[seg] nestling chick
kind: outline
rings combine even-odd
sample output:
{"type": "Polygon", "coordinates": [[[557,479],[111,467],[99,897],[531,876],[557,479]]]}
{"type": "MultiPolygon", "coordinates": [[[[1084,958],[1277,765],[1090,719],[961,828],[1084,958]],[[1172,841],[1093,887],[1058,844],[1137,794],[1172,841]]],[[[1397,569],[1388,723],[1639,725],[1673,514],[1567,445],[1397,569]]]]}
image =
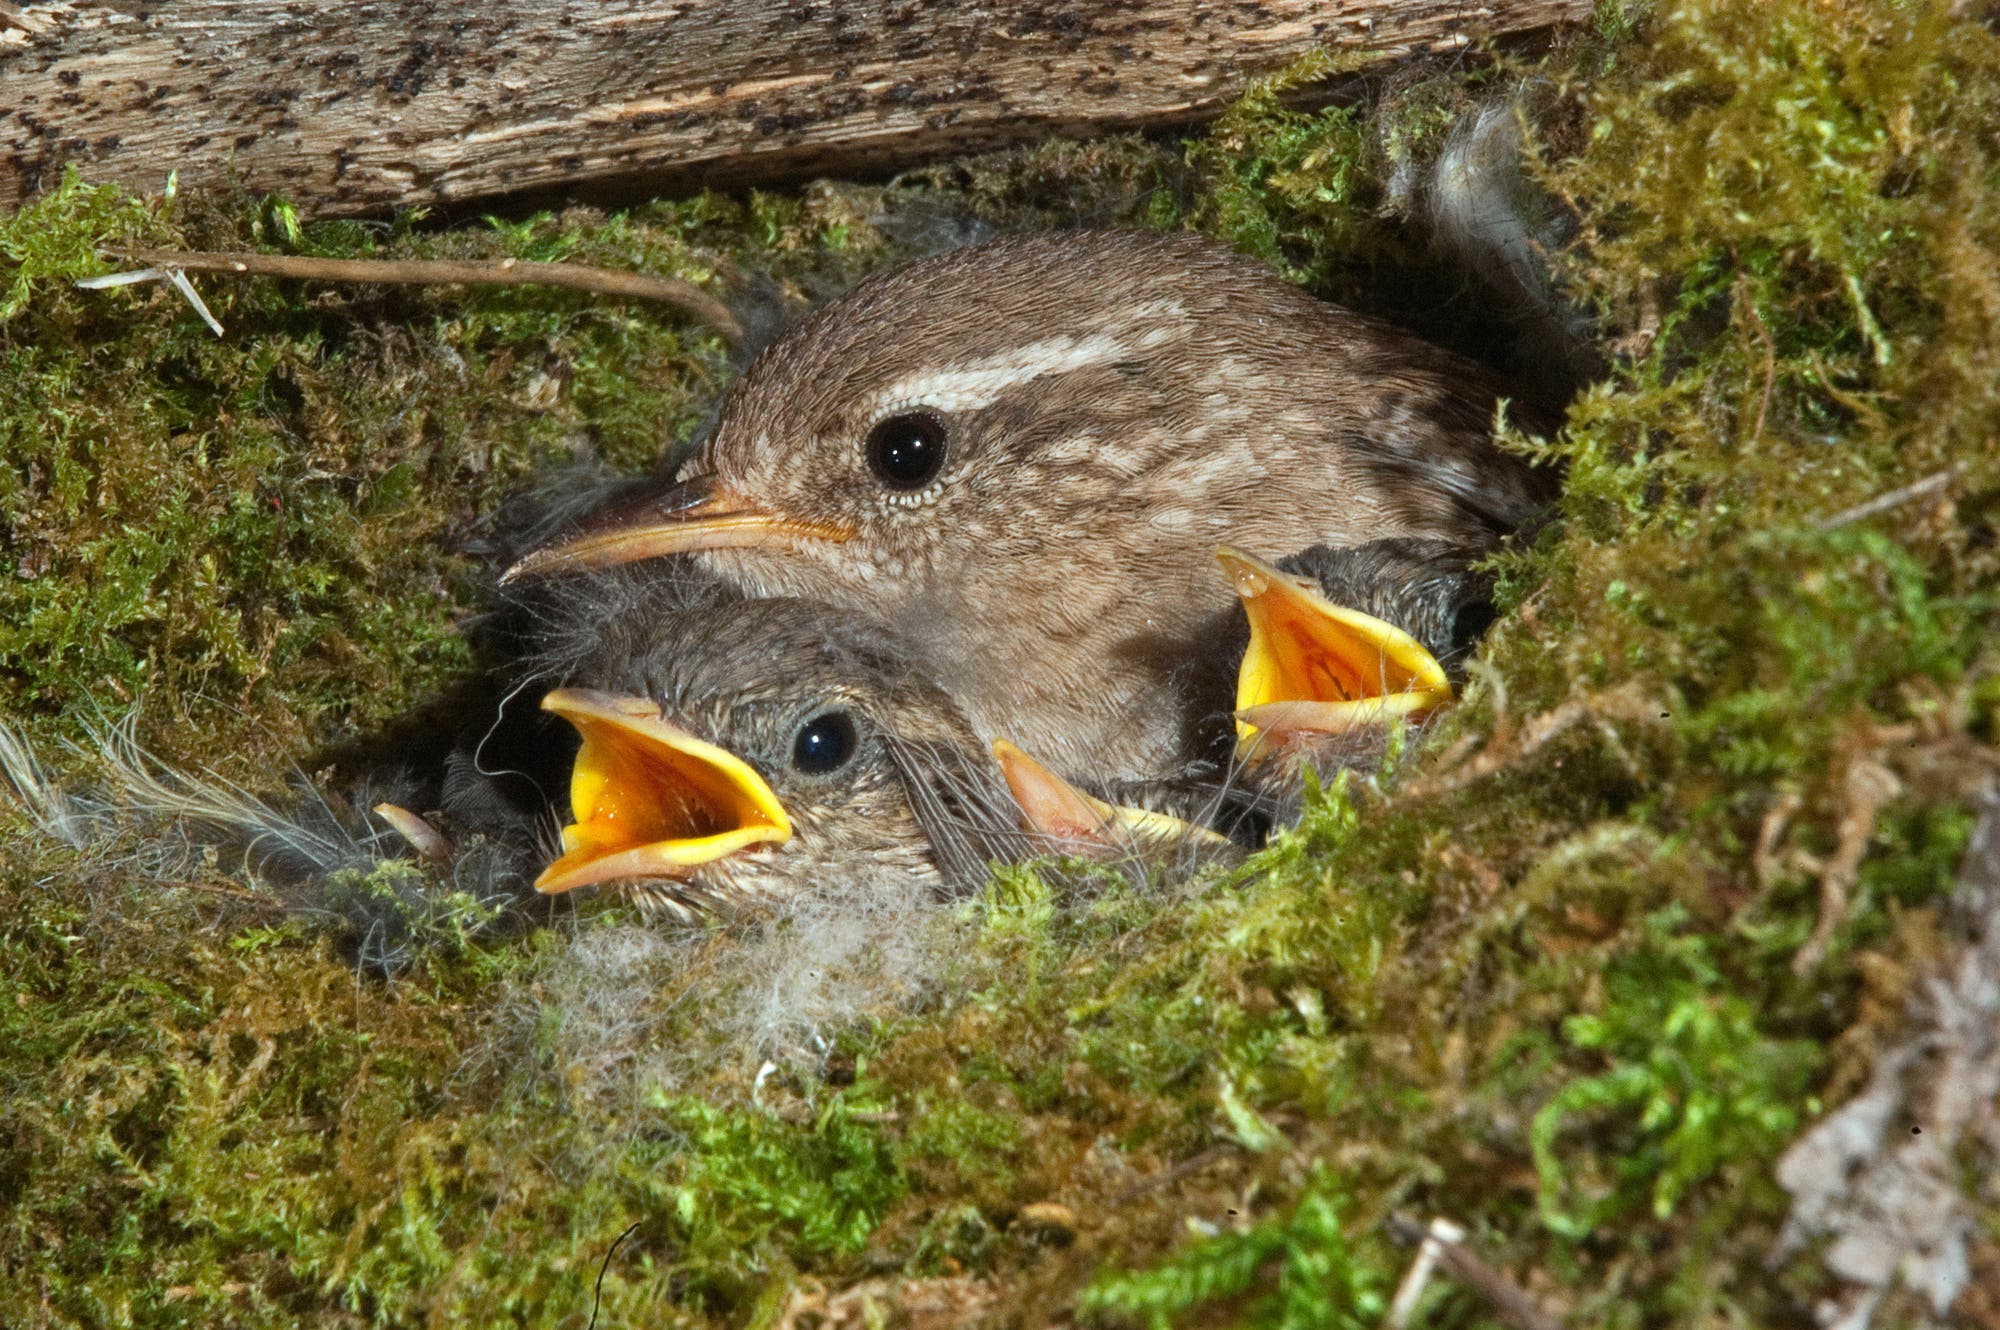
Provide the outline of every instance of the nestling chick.
{"type": "Polygon", "coordinates": [[[979,739],[1012,738],[1073,780],[1156,780],[1226,740],[1231,658],[1221,650],[1234,609],[1209,560],[1220,543],[1273,552],[1413,535],[1482,550],[1536,512],[1543,480],[1490,442],[1498,385],[1482,368],[1385,324],[1311,298],[1256,263],[1191,234],[1080,232],[1018,235],[930,258],[865,283],[774,342],[728,393],[713,431],[674,487],[604,511],[568,543],[527,556],[513,574],[683,554],[745,594],[801,596],[880,619],[920,653],[904,669],[948,682],[979,739]]]}
{"type": "Polygon", "coordinates": [[[687,909],[729,909],[839,881],[904,881],[912,890],[939,897],[983,883],[990,860],[1034,853],[999,774],[948,695],[912,672],[894,635],[807,601],[682,593],[645,611],[626,603],[600,622],[597,643],[569,668],[541,705],[574,726],[583,739],[570,784],[574,820],[562,833],[566,852],[537,881],[541,891],[558,892],[606,881],[634,882],[636,894],[687,909]]]}
{"type": "Polygon", "coordinates": [[[1218,558],[1243,602],[1247,622],[1237,692],[1238,753],[1255,782],[1266,787],[1292,782],[1303,765],[1327,771],[1344,766],[1371,766],[1380,759],[1390,728],[1399,721],[1420,721],[1453,700],[1452,681],[1443,662],[1458,663],[1494,618],[1490,578],[1471,569],[1472,553],[1441,541],[1394,539],[1341,549],[1315,547],[1273,566],[1235,548],[1219,551],[1218,558]]]}
{"type": "Polygon", "coordinates": [[[574,821],[562,831],[565,852],[535,884],[546,893],[617,880],[643,901],[691,909],[730,909],[843,882],[896,885],[936,898],[976,888],[986,880],[990,863],[1061,850],[1107,858],[1217,839],[1167,817],[1113,807],[1070,788],[1045,771],[1027,772],[988,757],[946,691],[909,672],[900,642],[880,628],[799,599],[744,599],[685,583],[662,586],[650,603],[633,601],[630,585],[575,599],[598,610],[595,641],[558,668],[563,684],[543,697],[542,707],[569,722],[583,738],[569,784],[574,821]],[[1059,803],[1070,815],[1052,822],[1041,811],[1059,803]]]}

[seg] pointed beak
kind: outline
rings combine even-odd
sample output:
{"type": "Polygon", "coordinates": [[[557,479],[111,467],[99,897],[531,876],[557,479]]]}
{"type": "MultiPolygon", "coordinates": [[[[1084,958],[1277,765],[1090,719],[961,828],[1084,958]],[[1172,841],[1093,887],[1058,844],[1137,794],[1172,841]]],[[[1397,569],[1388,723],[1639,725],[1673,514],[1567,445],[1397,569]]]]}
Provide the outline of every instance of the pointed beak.
{"type": "Polygon", "coordinates": [[[609,506],[588,518],[582,528],[561,540],[529,552],[503,573],[502,584],[526,577],[608,567],[675,554],[714,549],[751,547],[810,539],[841,541],[853,538],[855,530],[842,524],[796,519],[755,506],[726,490],[711,476],[699,476],[679,483],[666,490],[609,506]]]}
{"type": "Polygon", "coordinates": [[[455,857],[455,849],[450,839],[442,834],[425,819],[407,809],[393,803],[384,802],[374,805],[372,811],[379,816],[416,851],[420,858],[442,865],[449,865],[455,857]]]}
{"type": "Polygon", "coordinates": [[[1010,741],[997,737],[992,744],[993,754],[1030,831],[1067,846],[1080,847],[1086,856],[1131,848],[1132,842],[1177,842],[1198,841],[1228,844],[1226,837],[1163,813],[1107,803],[1078,790],[1010,741]]]}
{"type": "Polygon", "coordinates": [[[1317,589],[1233,547],[1222,547],[1216,555],[1244,604],[1250,627],[1250,642],[1239,671],[1236,710],[1239,754],[1248,760],[1302,735],[1339,733],[1400,718],[1418,719],[1451,702],[1453,693],[1443,669],[1425,647],[1393,624],[1329,602],[1317,589]]]}
{"type": "Polygon", "coordinates": [[[573,821],[561,831],[565,853],[537,878],[535,888],[551,895],[617,878],[685,878],[692,869],[762,844],[782,844],[793,832],[783,807],[766,782],[737,756],[664,721],[653,702],[579,689],[559,689],[545,696],[542,706],[569,722],[583,738],[570,783],[573,821]]]}

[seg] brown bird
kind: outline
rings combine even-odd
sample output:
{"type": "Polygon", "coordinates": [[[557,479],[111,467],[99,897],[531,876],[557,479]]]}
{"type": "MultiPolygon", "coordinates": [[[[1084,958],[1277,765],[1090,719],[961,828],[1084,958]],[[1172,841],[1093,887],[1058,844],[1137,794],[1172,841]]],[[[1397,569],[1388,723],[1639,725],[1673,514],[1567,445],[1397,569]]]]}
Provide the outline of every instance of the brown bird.
{"type": "Polygon", "coordinates": [[[571,822],[561,833],[564,852],[535,883],[549,893],[616,880],[643,901],[680,909],[730,909],[839,882],[901,883],[934,897],[978,888],[992,863],[1062,850],[1109,857],[1157,845],[1171,836],[1172,820],[1098,803],[1046,773],[995,763],[946,692],[908,670],[906,650],[886,631],[804,600],[747,599],[681,586],[648,600],[627,587],[575,591],[595,630],[578,621],[565,630],[563,681],[541,703],[582,735],[570,782],[571,822]],[[1051,806],[1068,816],[1041,816],[1051,806]]]}
{"type": "Polygon", "coordinates": [[[609,881],[638,882],[637,895],[684,908],[731,908],[843,878],[900,880],[937,896],[984,880],[989,859],[1028,850],[1000,844],[1019,816],[977,738],[946,694],[910,671],[899,643],[864,622],[794,598],[742,600],[718,591],[677,588],[662,602],[585,586],[574,591],[596,621],[571,629],[596,638],[569,663],[541,705],[576,728],[582,740],[569,785],[573,822],[562,831],[564,853],[535,884],[548,893],[609,881]]]}
{"type": "Polygon", "coordinates": [[[1483,550],[1537,512],[1543,479],[1490,441],[1499,384],[1480,367],[1386,324],[1311,298],[1258,264],[1191,234],[1078,232],[1018,235],[930,258],[866,282],[776,340],[725,396],[714,428],[673,487],[605,510],[567,541],[528,555],[510,576],[681,553],[744,594],[806,597],[881,620],[914,649],[905,669],[946,682],[981,739],[1012,738],[1073,780],[1153,780],[1226,745],[1233,660],[1225,650],[1233,607],[1210,562],[1218,544],[1275,552],[1412,535],[1483,550]]]}

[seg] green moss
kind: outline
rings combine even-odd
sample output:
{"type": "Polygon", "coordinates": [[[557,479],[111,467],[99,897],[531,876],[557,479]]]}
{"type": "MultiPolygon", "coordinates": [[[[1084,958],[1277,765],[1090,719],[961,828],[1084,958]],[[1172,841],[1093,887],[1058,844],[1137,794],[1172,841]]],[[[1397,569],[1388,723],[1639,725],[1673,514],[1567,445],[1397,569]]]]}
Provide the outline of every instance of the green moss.
{"type": "Polygon", "coordinates": [[[1436,155],[1456,117],[1472,105],[1476,91],[1460,78],[1402,79],[1371,103],[1302,109],[1296,95],[1350,70],[1355,62],[1323,52],[1303,59],[1259,83],[1185,150],[1187,167],[1197,186],[1187,209],[1187,222],[1271,263],[1288,277],[1331,299],[1397,320],[1447,344],[1470,348],[1492,337],[1485,318],[1464,300],[1463,276],[1438,269],[1419,228],[1406,223],[1413,200],[1403,171],[1436,155]]]}
{"type": "Polygon", "coordinates": [[[1586,1011],[1564,1018],[1561,1037],[1570,1048],[1598,1054],[1609,1064],[1606,1070],[1567,1082],[1536,1111],[1530,1134],[1545,1225],[1560,1236],[1585,1239],[1612,1225],[1630,1222],[1635,1208],[1649,1208],[1656,1219],[1668,1219],[1687,1188],[1746,1158],[1768,1157],[1798,1133],[1803,1075],[1811,1051],[1795,1042],[1774,1039],[1759,1030],[1764,1013],[1741,996],[1724,990],[1706,938],[1689,932],[1684,912],[1670,906],[1644,921],[1645,943],[1615,960],[1603,975],[1602,1015],[1586,1011]],[[1577,1117],[1620,1120],[1639,1138],[1617,1151],[1617,1177],[1598,1181],[1583,1177],[1558,1145],[1577,1117]]]}
{"type": "Polygon", "coordinates": [[[872,1108],[858,1091],[835,1096],[808,1127],[794,1127],[758,1110],[724,1108],[690,1097],[672,1097],[656,1104],[679,1137],[674,1153],[679,1177],[669,1195],[675,1238],[709,1272],[703,1277],[748,1289],[771,1264],[810,1266],[831,1256],[859,1253],[906,1185],[880,1125],[855,1116],[872,1108]]]}
{"type": "MultiPolygon", "coordinates": [[[[1583,220],[1561,267],[1619,354],[1550,438],[1513,440],[1566,472],[1558,520],[1497,563],[1505,607],[1461,706],[1382,777],[1316,791],[1301,823],[1237,873],[1147,889],[1061,864],[1006,871],[947,929],[952,985],[838,1029],[821,1079],[709,1055],[747,992],[727,929],[694,940],[630,1018],[654,1042],[598,1050],[633,1063],[634,1094],[607,1093],[564,1025],[565,933],[493,933],[480,907],[391,868],[347,885],[419,958],[392,981],[360,978],[314,922],[288,921],[193,856],[170,871],[45,844],[14,824],[0,882],[0,1321],[86,1325],[584,1323],[603,1267],[602,1324],[761,1324],[811,1281],[842,1288],[881,1272],[993,1279],[1023,1322],[1085,1307],[1106,1323],[1376,1324],[1405,1255],[1383,1235],[1390,1214],[1456,1218],[1482,1255],[1581,1325],[1775,1324],[1803,1319],[1825,1276],[1764,1265],[1785,1206],[1771,1167],[1820,1106],[1854,1092],[1922,969],[1950,943],[1941,915],[2000,714],[1993,433],[2000,418],[2000,42],[1942,7],[1692,1],[1649,11],[1617,5],[1539,64],[1401,76],[1368,102],[1306,110],[1286,93],[1331,66],[1292,70],[1180,145],[1122,136],[950,164],[895,181],[442,228],[304,223],[279,200],[138,200],[69,180],[0,230],[0,706],[50,739],[137,703],[153,747],[251,778],[398,712],[465,668],[457,624],[478,593],[456,535],[535,469],[592,453],[634,469],[676,446],[728,372],[719,343],[666,311],[522,289],[369,290],[197,279],[229,334],[219,342],[165,289],[73,290],[113,246],[254,244],[320,254],[573,259],[706,279],[739,268],[813,294],[891,260],[957,218],[1200,226],[1277,262],[1301,282],[1457,339],[1480,317],[1405,233],[1396,178],[1474,97],[1528,75],[1564,110],[1543,179],[1583,220]],[[1822,875],[1860,816],[1863,854],[1842,910],[1822,920],[1822,875]],[[1844,512],[1951,468],[1950,484],[1858,518],[1844,512]]],[[[1490,1325],[1491,1311],[1448,1280],[1425,1296],[1425,1325],[1490,1325]]],[[[630,921],[590,911],[562,925],[584,944],[630,921]]]]}
{"type": "Polygon", "coordinates": [[[1230,1324],[1300,1330],[1316,1327],[1356,1330],[1377,1325],[1387,1302],[1383,1254],[1364,1245],[1358,1250],[1343,1231],[1341,1195],[1335,1178],[1316,1174],[1290,1212],[1239,1232],[1205,1237],[1159,1268],[1139,1274],[1107,1275],[1092,1285],[1079,1301],[1079,1310],[1092,1319],[1115,1317],[1162,1330],[1183,1321],[1187,1314],[1220,1303],[1228,1308],[1230,1324]]]}

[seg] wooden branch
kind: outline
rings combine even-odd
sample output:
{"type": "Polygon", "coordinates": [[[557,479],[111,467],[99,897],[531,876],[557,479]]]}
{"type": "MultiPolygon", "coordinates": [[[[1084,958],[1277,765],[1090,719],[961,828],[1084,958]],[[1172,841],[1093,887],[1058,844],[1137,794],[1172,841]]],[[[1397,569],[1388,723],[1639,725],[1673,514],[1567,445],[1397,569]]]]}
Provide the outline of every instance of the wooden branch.
{"type": "Polygon", "coordinates": [[[250,190],[281,193],[315,215],[361,215],[538,192],[651,193],[812,173],[857,174],[963,151],[1077,133],[1192,123],[1228,104],[1255,77],[1321,46],[1380,61],[1588,19],[1591,0],[1247,0],[1220,6],[1180,0],[494,0],[458,6],[421,0],[98,0],[87,4],[0,0],[0,208],[12,208],[75,163],[86,179],[157,191],[173,170],[190,186],[231,178],[250,190]]]}
{"type": "Polygon", "coordinates": [[[356,260],[268,254],[126,250],[118,256],[161,270],[236,275],[256,275],[355,283],[414,284],[470,283],[547,285],[606,295],[653,300],[672,304],[717,332],[733,345],[740,344],[744,333],[738,320],[722,302],[689,282],[622,270],[508,259],[488,261],[428,261],[356,260]]]}

